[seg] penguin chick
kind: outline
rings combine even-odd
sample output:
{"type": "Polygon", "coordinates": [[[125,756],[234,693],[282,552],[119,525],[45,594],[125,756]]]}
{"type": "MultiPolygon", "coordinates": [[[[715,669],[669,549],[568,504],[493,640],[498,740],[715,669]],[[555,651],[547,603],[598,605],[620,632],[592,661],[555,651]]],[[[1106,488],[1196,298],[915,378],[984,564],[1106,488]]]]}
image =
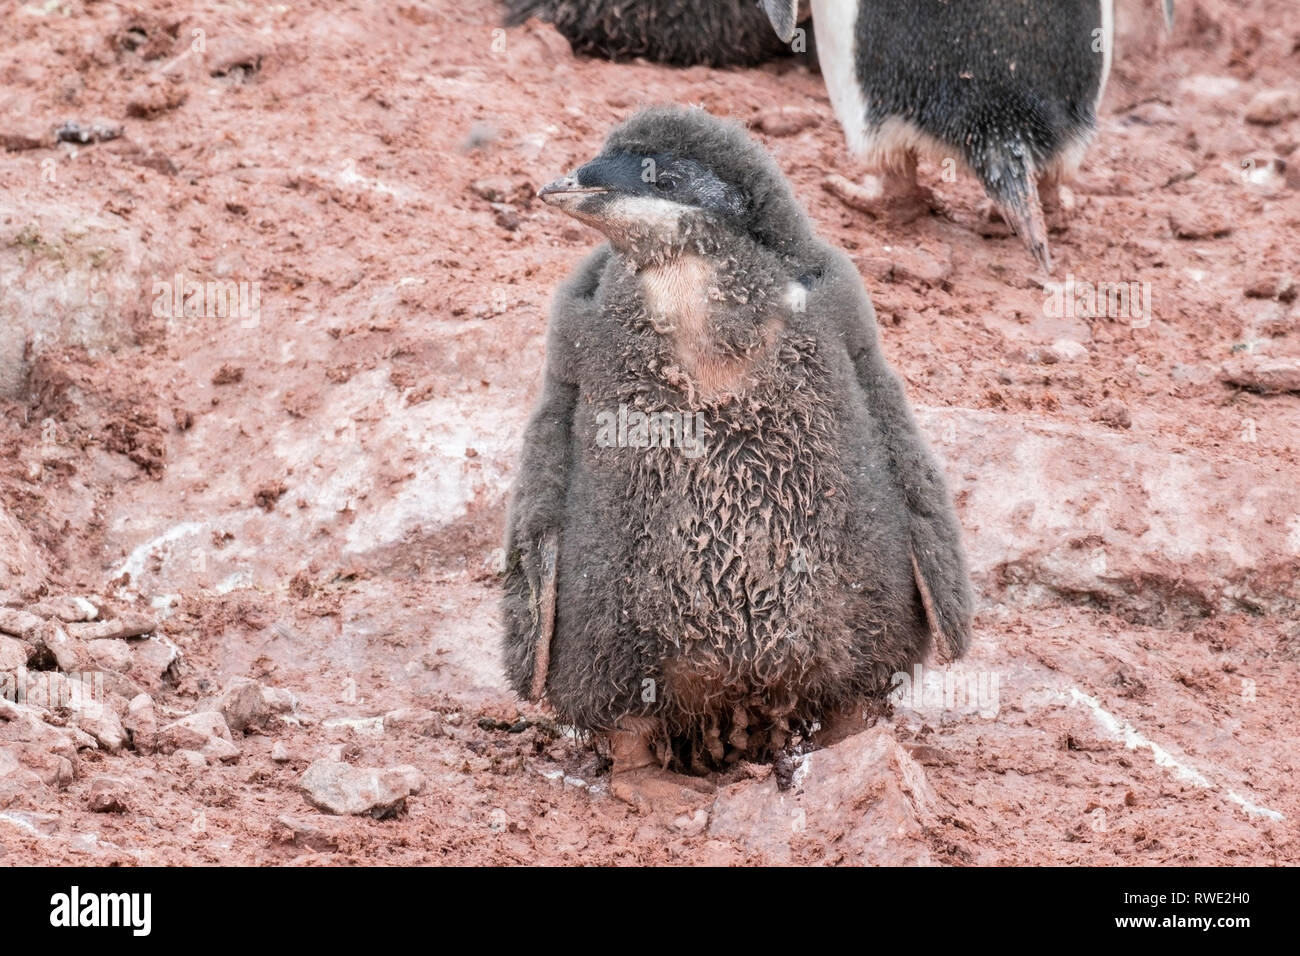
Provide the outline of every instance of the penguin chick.
{"type": "MultiPolygon", "coordinates": [[[[915,183],[918,154],[950,168],[954,161],[974,174],[1045,273],[1052,269],[1042,205],[1056,209],[1059,184],[1075,174],[1091,137],[1110,66],[1113,35],[1113,0],[811,0],[818,55],[833,107],[852,150],[880,175],[880,191],[871,211],[915,211],[928,202],[915,183]]],[[[762,0],[778,36],[788,37],[798,0],[762,0]]],[[[1165,0],[1166,19],[1172,18],[1172,0],[1165,0]]]]}
{"type": "Polygon", "coordinates": [[[639,57],[676,66],[703,65],[721,67],[752,65],[792,53],[789,44],[777,38],[754,0],[506,0],[505,26],[518,26],[532,16],[553,23],[575,52],[622,62],[639,57]]]}
{"type": "Polygon", "coordinates": [[[608,739],[614,762],[611,791],[632,803],[654,806],[699,788],[700,782],[667,769],[699,774],[778,754],[816,722],[832,724],[887,693],[892,679],[935,650],[945,659],[958,657],[969,643],[972,601],[958,523],[941,473],[918,431],[898,378],[884,362],[870,299],[848,257],[816,237],[777,166],[740,126],[696,109],[661,107],[640,112],[611,133],[598,157],[539,190],[541,200],[603,233],[607,238],[558,289],[550,316],[543,391],[527,428],[507,521],[503,643],[506,672],[520,696],[547,699],[561,721],[608,739]]]}

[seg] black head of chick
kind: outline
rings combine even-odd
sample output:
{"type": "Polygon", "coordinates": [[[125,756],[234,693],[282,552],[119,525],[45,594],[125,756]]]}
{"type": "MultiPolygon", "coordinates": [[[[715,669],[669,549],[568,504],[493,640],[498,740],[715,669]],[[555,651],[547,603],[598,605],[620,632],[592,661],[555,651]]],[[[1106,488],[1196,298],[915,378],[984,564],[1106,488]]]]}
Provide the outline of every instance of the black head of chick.
{"type": "Polygon", "coordinates": [[[616,250],[642,265],[661,261],[687,250],[710,254],[733,240],[747,240],[787,256],[812,239],[811,229],[771,158],[734,124],[721,124],[702,110],[664,107],[642,111],[611,133],[598,156],[539,190],[540,199],[604,233],[616,250]]]}

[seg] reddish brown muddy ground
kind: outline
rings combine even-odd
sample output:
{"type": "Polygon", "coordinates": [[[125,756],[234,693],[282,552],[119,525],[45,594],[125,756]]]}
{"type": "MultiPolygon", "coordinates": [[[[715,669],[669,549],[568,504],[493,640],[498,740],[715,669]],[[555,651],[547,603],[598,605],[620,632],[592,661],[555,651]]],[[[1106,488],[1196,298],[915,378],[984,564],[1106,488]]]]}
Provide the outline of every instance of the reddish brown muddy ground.
{"type": "Polygon", "coordinates": [[[818,75],[791,61],[752,70],[675,69],[575,59],[552,28],[535,23],[497,35],[494,3],[121,3],[59,0],[8,5],[0,72],[0,632],[8,702],[0,702],[0,863],[612,863],[883,862],[1080,864],[1297,863],[1300,651],[1300,300],[1300,32],[1288,1],[1180,0],[1177,29],[1165,36],[1156,2],[1120,2],[1116,59],[1094,144],[1074,189],[1069,230],[1053,236],[1057,280],[1148,284],[1128,310],[1100,316],[1054,307],[1017,239],[982,234],[978,186],[923,169],[948,211],[901,227],[871,220],[824,189],[828,174],[857,178],[818,75]],[[773,153],[826,238],[850,250],[877,305],[884,343],[950,476],[967,533],[980,604],[974,649],[948,679],[978,692],[964,703],[914,694],[874,730],[806,758],[784,794],[762,767],[729,778],[717,803],[676,819],[639,815],[610,797],[602,761],[506,690],[499,666],[495,566],[509,482],[540,371],[548,296],[597,237],[534,200],[533,188],[592,155],[607,130],[643,102],[689,102],[747,122],[773,153]],[[322,813],[305,799],[304,771],[325,757],[362,768],[402,766],[388,819],[322,813]],[[232,317],[171,304],[173,277],[250,283],[248,309],[232,317]],[[103,713],[39,695],[63,673],[101,674],[103,713]],[[53,128],[76,121],[91,141],[53,143],[53,128]]]}

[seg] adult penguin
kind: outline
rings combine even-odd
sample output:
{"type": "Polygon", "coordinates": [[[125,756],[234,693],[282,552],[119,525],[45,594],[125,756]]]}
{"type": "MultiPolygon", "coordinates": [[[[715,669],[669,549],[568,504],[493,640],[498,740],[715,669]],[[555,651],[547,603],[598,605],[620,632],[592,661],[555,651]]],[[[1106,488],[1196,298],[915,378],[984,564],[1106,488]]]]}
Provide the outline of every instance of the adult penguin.
{"type": "MultiPolygon", "coordinates": [[[[854,205],[873,213],[908,219],[928,210],[933,200],[916,182],[917,157],[965,168],[979,178],[984,190],[1045,272],[1052,272],[1044,208],[1051,214],[1059,208],[1059,187],[1076,173],[1095,129],[1096,114],[1110,70],[1113,39],[1113,0],[810,0],[821,72],[850,148],[876,175],[870,191],[854,191],[854,205]]],[[[761,0],[778,36],[790,41],[800,15],[800,0],[761,0]]],[[[1166,23],[1172,24],[1173,0],[1164,0],[1166,23]]]]}
{"type": "Polygon", "coordinates": [[[791,49],[791,43],[777,37],[756,0],[505,0],[507,26],[517,26],[532,16],[554,24],[576,53],[620,61],[642,58],[675,66],[706,65],[716,67],[747,66],[807,49],[791,49]]]}

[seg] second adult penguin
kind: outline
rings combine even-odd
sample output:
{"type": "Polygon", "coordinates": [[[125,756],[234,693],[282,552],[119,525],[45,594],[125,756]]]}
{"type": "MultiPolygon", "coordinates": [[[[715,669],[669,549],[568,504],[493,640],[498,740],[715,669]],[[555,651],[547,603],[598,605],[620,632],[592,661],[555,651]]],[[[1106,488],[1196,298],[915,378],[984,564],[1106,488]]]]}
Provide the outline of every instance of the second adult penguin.
{"type": "MultiPolygon", "coordinates": [[[[955,160],[973,173],[1042,268],[1050,274],[1051,264],[1043,207],[1055,208],[1059,183],[1074,176],[1089,142],[1110,68],[1113,33],[1113,0],[811,0],[821,71],[851,150],[880,174],[880,190],[869,202],[874,211],[912,214],[929,204],[915,182],[918,155],[939,163],[955,160]]],[[[762,0],[778,36],[792,36],[800,0],[762,0]]]]}
{"type": "Polygon", "coordinates": [[[544,390],[528,427],[508,520],[504,648],[507,673],[521,696],[548,698],[562,722],[610,738],[614,794],[639,804],[682,783],[665,780],[665,763],[698,772],[777,754],[815,722],[852,727],[852,715],[931,651],[957,657],[970,640],[971,599],[959,526],[940,471],[916,426],[899,380],[884,361],[871,303],[849,258],[817,238],[777,167],[742,128],[698,110],[662,108],[641,112],[611,133],[598,157],[541,190],[542,200],[603,233],[609,240],[587,258],[556,295],[549,329],[544,390]]]}
{"type": "Polygon", "coordinates": [[[533,16],[553,24],[577,53],[621,61],[641,58],[677,66],[707,65],[717,67],[746,66],[798,52],[774,35],[756,0],[504,0],[507,26],[517,26],[533,16]]]}

